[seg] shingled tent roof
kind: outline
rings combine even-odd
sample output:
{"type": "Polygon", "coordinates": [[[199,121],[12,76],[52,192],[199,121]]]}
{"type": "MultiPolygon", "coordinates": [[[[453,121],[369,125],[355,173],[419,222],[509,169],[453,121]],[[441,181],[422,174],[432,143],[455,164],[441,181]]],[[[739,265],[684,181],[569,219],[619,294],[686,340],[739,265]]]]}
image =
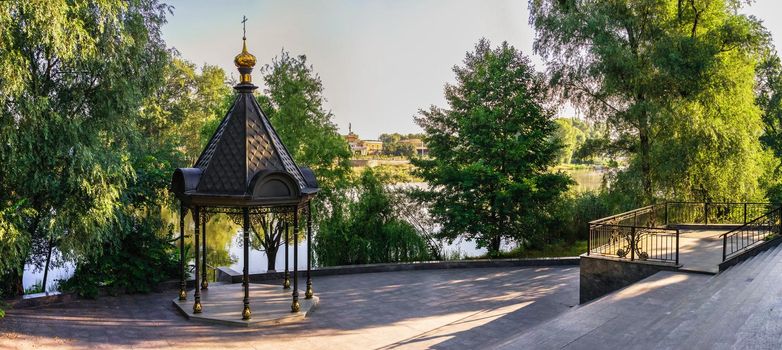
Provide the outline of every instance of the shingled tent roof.
{"type": "Polygon", "coordinates": [[[289,173],[294,178],[300,189],[309,188],[301,171],[296,165],[266,116],[262,112],[253,95],[249,93],[240,93],[230,111],[222,121],[217,130],[194,166],[201,169],[203,174],[197,188],[200,193],[223,193],[240,194],[245,192],[249,183],[258,172],[270,170],[289,173]]]}
{"type": "Polygon", "coordinates": [[[246,52],[246,44],[243,52],[234,59],[241,74],[241,82],[235,88],[237,96],[232,106],[220,124],[196,162],[193,168],[180,168],[175,171],[172,180],[172,190],[184,203],[198,205],[243,206],[252,206],[274,204],[291,204],[301,202],[318,192],[318,186],[313,172],[308,168],[298,167],[257,102],[253,93],[258,87],[251,83],[250,73],[255,63],[255,57],[246,52]]]}

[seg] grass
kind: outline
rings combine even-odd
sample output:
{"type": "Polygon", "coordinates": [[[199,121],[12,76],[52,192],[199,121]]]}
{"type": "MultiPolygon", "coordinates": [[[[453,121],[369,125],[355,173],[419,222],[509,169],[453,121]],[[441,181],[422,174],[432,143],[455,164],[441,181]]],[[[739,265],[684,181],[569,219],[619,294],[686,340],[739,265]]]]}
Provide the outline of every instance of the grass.
{"type": "MultiPolygon", "coordinates": [[[[32,285],[24,290],[25,295],[31,294],[44,293],[43,286],[42,287],[43,281],[39,280],[32,285]]],[[[59,284],[57,280],[47,285],[48,292],[54,292],[58,290],[59,284]]]]}
{"type": "Polygon", "coordinates": [[[33,285],[29,287],[24,289],[24,294],[32,294],[41,293],[44,291],[42,285],[42,280],[38,280],[38,281],[33,284],[33,285]]]}
{"type": "Polygon", "coordinates": [[[568,164],[562,163],[552,167],[553,172],[554,171],[563,171],[584,170],[593,170],[598,165],[596,164],[568,164]]]}
{"type": "MultiPolygon", "coordinates": [[[[571,243],[561,242],[550,244],[541,249],[532,249],[521,247],[512,250],[508,252],[502,252],[494,258],[502,259],[509,258],[535,258],[558,257],[568,257],[579,256],[587,251],[587,240],[579,240],[571,243]]],[[[488,256],[484,256],[481,258],[488,258],[488,256]]]]}

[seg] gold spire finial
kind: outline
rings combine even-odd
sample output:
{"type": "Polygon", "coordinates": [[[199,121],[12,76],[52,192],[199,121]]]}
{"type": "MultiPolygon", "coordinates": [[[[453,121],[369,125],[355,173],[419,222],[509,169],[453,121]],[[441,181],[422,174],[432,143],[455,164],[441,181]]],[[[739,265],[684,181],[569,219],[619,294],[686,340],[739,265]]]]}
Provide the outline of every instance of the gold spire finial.
{"type": "Polygon", "coordinates": [[[243,47],[242,52],[235,57],[234,62],[240,73],[240,84],[247,84],[251,83],[251,72],[256,63],[256,57],[248,52],[246,42],[246,26],[247,18],[243,15],[243,47]]]}

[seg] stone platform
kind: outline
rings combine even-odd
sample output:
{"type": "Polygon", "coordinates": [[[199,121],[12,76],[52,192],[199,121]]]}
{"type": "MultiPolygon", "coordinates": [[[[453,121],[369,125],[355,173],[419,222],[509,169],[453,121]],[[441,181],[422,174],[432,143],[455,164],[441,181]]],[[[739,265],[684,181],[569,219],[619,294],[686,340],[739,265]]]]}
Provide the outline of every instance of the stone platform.
{"type": "Polygon", "coordinates": [[[181,301],[177,298],[173,299],[174,304],[188,319],[206,322],[240,326],[255,327],[291,322],[302,319],[318,304],[319,299],[316,295],[311,299],[304,299],[304,290],[299,290],[301,310],[296,313],[291,313],[292,289],[284,290],[279,285],[257,284],[250,284],[250,306],[252,314],[251,320],[242,320],[244,290],[241,284],[218,284],[201,291],[202,314],[193,314],[194,291],[188,291],[187,300],[181,301]]]}

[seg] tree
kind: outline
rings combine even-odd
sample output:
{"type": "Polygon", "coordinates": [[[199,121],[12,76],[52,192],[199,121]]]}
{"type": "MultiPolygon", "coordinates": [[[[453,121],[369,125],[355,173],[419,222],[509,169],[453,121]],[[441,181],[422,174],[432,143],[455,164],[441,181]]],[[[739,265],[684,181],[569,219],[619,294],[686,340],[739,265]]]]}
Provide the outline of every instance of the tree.
{"type": "MultiPolygon", "coordinates": [[[[764,130],[761,140],[766,147],[773,151],[776,157],[776,162],[774,162],[774,177],[778,179],[781,170],[779,160],[782,159],[782,64],[779,57],[773,48],[769,48],[757,69],[756,102],[760,108],[762,113],[762,119],[764,123],[764,130]]],[[[772,181],[769,187],[768,196],[772,201],[777,202],[782,201],[782,182],[778,181],[772,181]]]]}
{"type": "Polygon", "coordinates": [[[440,236],[452,240],[462,235],[476,240],[479,246],[487,246],[491,254],[497,254],[502,238],[511,238],[523,243],[541,237],[540,223],[548,218],[547,210],[567,188],[572,181],[564,174],[547,172],[548,167],[554,164],[560,146],[553,136],[556,128],[551,111],[542,106],[548,94],[542,75],[534,71],[528,59],[506,42],[493,50],[486,39],[477,43],[474,52],[468,52],[463,65],[454,67],[457,84],[446,84],[445,95],[449,108],[432,107],[421,111],[416,121],[423,128],[431,159],[414,159],[416,174],[428,182],[430,189],[417,191],[415,195],[422,201],[431,205],[431,214],[442,223],[440,236]]]}
{"type": "Polygon", "coordinates": [[[392,134],[381,134],[378,139],[383,142],[383,148],[382,155],[396,156],[411,157],[415,154],[415,150],[412,144],[401,141],[409,138],[398,133],[394,133],[392,134]]]}
{"type": "Polygon", "coordinates": [[[158,86],[153,95],[146,99],[142,109],[142,118],[140,125],[144,134],[156,145],[153,149],[171,149],[170,145],[159,144],[162,142],[169,142],[180,148],[185,157],[181,162],[190,165],[194,163],[211,136],[208,131],[215,129],[229,107],[234,96],[233,91],[227,83],[226,73],[222,68],[205,64],[197,72],[195,64],[175,56],[164,67],[162,84],[158,86]]]}
{"type": "MultiPolygon", "coordinates": [[[[346,141],[339,135],[337,127],[332,121],[333,115],[324,109],[323,87],[320,78],[308,63],[305,55],[293,56],[283,50],[279,55],[261,69],[265,85],[263,93],[258,96],[259,104],[270,119],[281,139],[299,166],[310,166],[316,174],[321,190],[314,204],[313,217],[316,226],[320,217],[327,214],[334,204],[341,200],[349,172],[350,151],[346,141]]],[[[267,254],[269,270],[275,268],[274,258],[279,247],[285,242],[281,240],[283,225],[275,224],[275,219],[269,219],[269,224],[257,233],[263,233],[259,243],[267,254]]]]}
{"type": "Polygon", "coordinates": [[[47,1],[7,1],[0,3],[0,124],[0,200],[1,226],[0,246],[8,245],[13,254],[1,256],[4,292],[12,295],[21,293],[21,277],[25,263],[33,251],[33,262],[39,262],[40,252],[47,252],[56,246],[64,255],[76,258],[102,249],[102,244],[114,236],[113,225],[116,221],[122,193],[135,176],[130,154],[140,105],[160,80],[168,54],[159,32],[168,7],[153,0],[138,0],[127,2],[47,1]]]}
{"type": "Polygon", "coordinates": [[[576,126],[576,119],[564,118],[559,118],[554,121],[557,123],[556,137],[563,146],[560,150],[557,162],[560,164],[570,164],[573,160],[574,154],[586,140],[586,133],[576,126]]]}
{"type": "Polygon", "coordinates": [[[762,184],[769,155],[760,148],[757,138],[761,131],[760,112],[754,104],[753,93],[754,70],[758,50],[767,44],[768,36],[757,19],[738,14],[739,1],[719,0],[655,1],[649,0],[600,1],[567,0],[532,0],[530,4],[530,21],[537,31],[534,49],[547,60],[550,84],[562,98],[587,111],[591,117],[607,122],[611,127],[611,139],[594,149],[607,150],[628,157],[629,166],[617,180],[633,182],[619,185],[629,190],[638,189],[636,201],[648,203],[659,197],[706,200],[751,200],[762,196],[762,184]]]}

